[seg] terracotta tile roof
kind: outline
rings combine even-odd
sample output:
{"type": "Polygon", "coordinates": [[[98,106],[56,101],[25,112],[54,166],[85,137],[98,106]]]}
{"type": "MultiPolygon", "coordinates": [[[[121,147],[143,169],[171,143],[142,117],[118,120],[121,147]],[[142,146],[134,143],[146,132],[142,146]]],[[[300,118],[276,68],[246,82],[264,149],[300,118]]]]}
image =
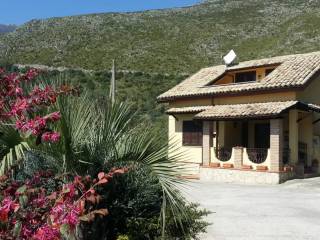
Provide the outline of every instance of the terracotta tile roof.
{"type": "Polygon", "coordinates": [[[308,104],[309,109],[310,109],[316,112],[320,112],[320,105],[314,104],[308,104]]]}
{"type": "Polygon", "coordinates": [[[175,108],[171,108],[166,111],[167,114],[174,114],[191,113],[198,113],[209,109],[213,107],[214,106],[194,106],[190,107],[185,107],[175,108]]]}
{"type": "Polygon", "coordinates": [[[320,52],[311,52],[313,53],[302,54],[283,56],[243,62],[233,66],[228,67],[221,65],[202,69],[168,91],[162,94],[158,98],[159,101],[166,101],[181,97],[205,96],[227,94],[235,94],[250,91],[294,88],[302,87],[311,79],[315,76],[320,73],[320,52]],[[271,65],[275,65],[276,64],[280,64],[277,68],[260,82],[255,82],[219,85],[208,85],[223,76],[226,72],[248,68],[271,65]]]}
{"type": "Polygon", "coordinates": [[[245,104],[225,105],[219,105],[213,106],[209,109],[201,112],[194,116],[197,119],[233,119],[241,117],[267,117],[276,116],[280,114],[284,111],[291,107],[297,106],[298,101],[287,101],[285,102],[278,102],[256,103],[245,104]]]}

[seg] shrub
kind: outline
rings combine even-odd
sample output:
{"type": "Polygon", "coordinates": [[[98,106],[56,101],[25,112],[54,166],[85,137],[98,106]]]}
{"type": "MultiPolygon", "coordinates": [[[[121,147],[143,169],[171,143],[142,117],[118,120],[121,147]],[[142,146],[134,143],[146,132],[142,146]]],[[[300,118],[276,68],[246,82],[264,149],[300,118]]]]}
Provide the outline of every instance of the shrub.
{"type": "Polygon", "coordinates": [[[100,207],[102,198],[98,192],[108,184],[114,176],[122,174],[128,170],[125,169],[114,169],[107,174],[100,172],[97,179],[93,179],[89,176],[84,177],[74,176],[72,181],[65,181],[66,176],[54,177],[52,173],[48,171],[35,174],[32,178],[24,181],[16,181],[3,175],[0,180],[0,202],[0,239],[6,240],[17,239],[28,240],[26,239],[43,240],[75,239],[77,235],[83,235],[81,231],[81,224],[88,223],[94,220],[96,216],[104,216],[108,215],[108,209],[100,207]]]}
{"type": "MultiPolygon", "coordinates": [[[[87,235],[87,239],[121,239],[126,237],[131,240],[139,240],[162,239],[162,226],[160,217],[160,213],[162,208],[163,196],[162,190],[156,178],[150,177],[152,176],[149,172],[141,170],[130,171],[127,175],[122,175],[113,180],[112,185],[109,185],[108,191],[101,195],[108,194],[106,205],[108,205],[109,215],[102,220],[96,219],[95,223],[91,226],[91,235],[87,235]]],[[[205,230],[208,225],[202,218],[208,214],[207,211],[198,209],[198,205],[187,203],[184,198],[179,203],[184,215],[173,216],[172,210],[168,207],[165,212],[165,239],[197,239],[197,235],[205,230]]]]}

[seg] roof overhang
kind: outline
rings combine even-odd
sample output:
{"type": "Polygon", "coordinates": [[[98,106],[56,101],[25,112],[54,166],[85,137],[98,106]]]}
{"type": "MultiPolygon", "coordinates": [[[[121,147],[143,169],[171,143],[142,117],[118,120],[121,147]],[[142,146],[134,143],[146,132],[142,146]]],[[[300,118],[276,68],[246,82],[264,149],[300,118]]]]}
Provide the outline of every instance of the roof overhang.
{"type": "Polygon", "coordinates": [[[185,107],[177,108],[170,108],[166,113],[170,115],[176,116],[180,114],[195,114],[194,119],[197,120],[211,120],[216,121],[252,119],[268,119],[279,118],[283,114],[287,112],[292,109],[297,109],[303,111],[312,112],[316,112],[320,113],[320,105],[313,104],[296,101],[288,101],[284,102],[277,102],[255,103],[242,104],[226,105],[204,106],[185,107]]]}

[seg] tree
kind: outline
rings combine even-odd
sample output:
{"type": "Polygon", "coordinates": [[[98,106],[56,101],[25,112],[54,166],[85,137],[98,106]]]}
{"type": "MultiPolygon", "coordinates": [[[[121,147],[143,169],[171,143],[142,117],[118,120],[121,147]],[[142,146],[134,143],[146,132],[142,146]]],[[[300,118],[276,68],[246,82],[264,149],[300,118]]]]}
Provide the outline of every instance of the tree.
{"type": "MultiPolygon", "coordinates": [[[[42,87],[33,83],[39,73],[36,69],[30,69],[24,73],[19,73],[15,72],[7,73],[4,69],[0,68],[0,124],[3,129],[8,125],[19,131],[21,135],[25,138],[33,135],[36,139],[36,144],[40,144],[42,142],[57,142],[61,138],[59,133],[51,129],[51,125],[59,120],[61,116],[59,112],[52,112],[43,116],[38,114],[40,111],[49,107],[56,102],[58,95],[75,93],[75,89],[68,86],[61,86],[54,88],[50,85],[42,86],[42,87]]],[[[23,149],[29,149],[29,148],[26,142],[22,142],[12,148],[3,149],[7,153],[1,163],[0,175],[2,174],[13,165],[14,159],[19,160],[23,154],[23,149]]]]}

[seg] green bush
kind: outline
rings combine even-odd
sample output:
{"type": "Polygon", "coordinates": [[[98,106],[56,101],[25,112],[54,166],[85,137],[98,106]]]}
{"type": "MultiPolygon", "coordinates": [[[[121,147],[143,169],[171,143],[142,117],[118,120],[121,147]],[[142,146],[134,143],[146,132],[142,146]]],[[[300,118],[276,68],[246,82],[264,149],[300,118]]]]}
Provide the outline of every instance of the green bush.
{"type": "MultiPolygon", "coordinates": [[[[159,214],[161,211],[161,205],[163,200],[161,188],[155,179],[154,179],[146,172],[138,170],[114,179],[112,187],[108,191],[108,196],[106,204],[110,214],[103,220],[96,221],[92,226],[92,235],[88,236],[88,239],[120,239],[141,240],[162,239],[161,220],[159,214]]],[[[185,216],[176,216],[176,220],[170,209],[166,209],[166,218],[165,239],[197,239],[198,234],[204,232],[208,224],[202,219],[209,213],[204,210],[200,210],[196,204],[190,204],[183,200],[182,208],[185,213],[185,216]]]]}

